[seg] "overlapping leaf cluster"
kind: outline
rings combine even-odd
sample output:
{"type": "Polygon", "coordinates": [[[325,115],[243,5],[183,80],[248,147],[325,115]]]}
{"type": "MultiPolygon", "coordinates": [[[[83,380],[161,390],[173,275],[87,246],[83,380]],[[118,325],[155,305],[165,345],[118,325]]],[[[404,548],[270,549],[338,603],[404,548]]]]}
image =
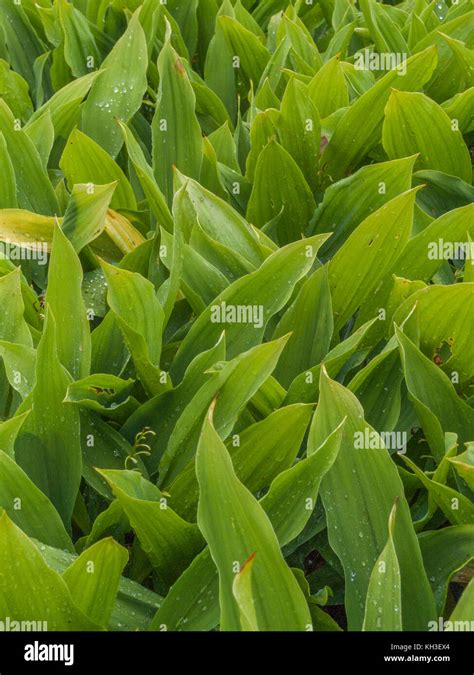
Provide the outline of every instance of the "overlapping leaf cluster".
{"type": "Polygon", "coordinates": [[[474,377],[472,232],[474,225],[472,166],[474,78],[474,13],[470,2],[307,0],[0,0],[0,509],[0,620],[47,622],[48,630],[426,630],[439,618],[474,621],[474,583],[469,562],[474,556],[474,377]]]}

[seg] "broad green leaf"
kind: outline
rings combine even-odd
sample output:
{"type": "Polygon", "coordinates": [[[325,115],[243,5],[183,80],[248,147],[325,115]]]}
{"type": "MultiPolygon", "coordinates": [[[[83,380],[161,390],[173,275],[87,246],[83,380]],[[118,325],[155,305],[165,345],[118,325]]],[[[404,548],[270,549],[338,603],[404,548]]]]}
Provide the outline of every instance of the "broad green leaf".
{"type": "Polygon", "coordinates": [[[320,245],[324,242],[327,236],[322,235],[292,243],[276,252],[265,261],[258,270],[234,282],[217,297],[196,320],[181,345],[173,364],[172,373],[173,379],[182,377],[183,372],[194,356],[203,350],[212,346],[224,328],[226,333],[227,355],[231,358],[261,341],[268,320],[286,304],[290,297],[293,287],[310,269],[320,245]],[[251,316],[246,316],[246,323],[236,322],[239,307],[242,316],[243,308],[250,308],[251,316]]]}
{"type": "Polygon", "coordinates": [[[198,183],[190,179],[184,179],[184,189],[179,202],[175,201],[174,208],[174,214],[176,218],[180,218],[183,225],[183,235],[187,240],[185,225],[189,226],[195,219],[200,226],[208,236],[238,253],[252,265],[258,267],[270,252],[259,241],[258,237],[244,218],[226,202],[205,189],[198,183]]]}
{"type": "Polygon", "coordinates": [[[340,62],[340,57],[336,55],[324,64],[312,79],[308,85],[307,91],[309,96],[313,102],[317,109],[321,118],[325,118],[340,109],[349,106],[349,95],[343,69],[340,62]]]}
{"type": "Polygon", "coordinates": [[[308,440],[308,448],[316,448],[342,420],[347,417],[340,451],[332,468],[323,480],[320,488],[327,519],[329,542],[343,565],[346,580],[345,603],[350,630],[360,630],[363,623],[366,596],[373,567],[386,543],[388,518],[394,503],[398,497],[397,519],[394,531],[394,541],[401,574],[403,628],[425,630],[428,622],[435,614],[434,599],[423,567],[418,543],[398,472],[377,432],[365,422],[362,408],[354,395],[341,385],[330,379],[323,368],[321,372],[320,398],[308,440]],[[356,549],[357,557],[352,554],[356,549]],[[342,499],[335,497],[342,494],[342,499]]]}
{"type": "MultiPolygon", "coordinates": [[[[425,408],[438,420],[444,432],[453,432],[457,434],[461,443],[472,439],[474,432],[474,410],[459,397],[450,379],[440,369],[436,364],[425,356],[407,336],[397,329],[396,333],[405,375],[405,379],[408,391],[429,440],[430,440],[430,430],[423,425],[425,408]]],[[[433,448],[436,458],[439,459],[439,453],[433,448]]]]}
{"type": "Polygon", "coordinates": [[[472,167],[468,149],[461,134],[444,111],[433,101],[424,94],[393,90],[386,106],[382,136],[384,148],[391,159],[403,157],[419,153],[417,164],[418,168],[442,171],[450,175],[457,176],[468,183],[472,182],[472,167]],[[405,132],[400,133],[401,127],[405,132]],[[436,137],[436,143],[432,142],[436,137]]]}
{"type": "Polygon", "coordinates": [[[59,210],[58,203],[51,183],[43,166],[40,155],[34,144],[19,124],[4,101],[0,98],[0,131],[3,135],[6,145],[15,173],[18,202],[20,207],[40,214],[51,215],[58,214],[59,210]]]}
{"type": "Polygon", "coordinates": [[[362,303],[375,289],[400,256],[409,238],[412,226],[413,208],[417,190],[414,189],[395,197],[371,214],[358,226],[341,247],[329,264],[329,280],[334,316],[335,331],[339,330],[362,303]]]}
{"type": "Polygon", "coordinates": [[[16,179],[14,169],[3,134],[0,131],[0,165],[3,176],[3,180],[0,189],[0,208],[3,209],[17,208],[18,204],[17,197],[16,179]]]}
{"type": "Polygon", "coordinates": [[[382,162],[365,166],[348,178],[344,178],[328,188],[324,194],[324,198],[316,212],[313,223],[312,234],[334,231],[331,237],[321,249],[324,256],[332,257],[345,240],[365,218],[396,196],[410,189],[411,185],[411,178],[415,157],[409,157],[405,159],[397,159],[390,162],[382,162]]]}
{"type": "Polygon", "coordinates": [[[237,57],[237,63],[236,67],[242,71],[243,76],[257,87],[270,56],[269,52],[256,35],[245,27],[235,19],[229,16],[220,16],[216,21],[221,27],[232,51],[234,58],[237,57]]]}
{"type": "Polygon", "coordinates": [[[287,85],[281,104],[280,116],[278,120],[278,129],[281,143],[283,147],[292,157],[298,165],[311,189],[315,190],[317,186],[317,176],[320,148],[321,133],[319,116],[317,107],[312,101],[309,90],[300,82],[296,78],[292,78],[287,85]]]}
{"type": "Polygon", "coordinates": [[[474,188],[456,176],[451,176],[442,172],[430,170],[423,170],[414,173],[413,178],[415,185],[425,185],[424,189],[418,194],[417,201],[420,206],[428,213],[434,217],[437,218],[446,213],[464,206],[471,205],[474,200],[474,188]]]}
{"type": "Polygon", "coordinates": [[[63,35],[64,43],[64,56],[73,74],[77,78],[86,75],[93,69],[97,68],[101,60],[100,54],[87,20],[82,12],[75,8],[72,3],[66,2],[66,0],[60,0],[57,4],[57,8],[59,21],[63,35]]]}
{"type": "Polygon", "coordinates": [[[229,434],[243,408],[272,373],[287,341],[285,337],[277,340],[259,345],[239,355],[232,360],[215,365],[212,379],[202,386],[181,415],[171,435],[160,465],[160,483],[168,485],[188,463],[194,457],[204,417],[214,397],[219,394],[215,412],[215,427],[223,439],[229,434]]]}
{"type": "Polygon", "coordinates": [[[160,579],[168,585],[175,581],[203,546],[203,539],[196,525],[186,522],[167,505],[167,500],[156,486],[144,479],[139,473],[132,471],[118,471],[102,470],[98,472],[106,479],[120,503],[140,541],[142,547],[152,563],[160,579]]]}
{"type": "Polygon", "coordinates": [[[166,448],[171,434],[177,422],[184,410],[193,399],[199,390],[206,382],[214,377],[211,371],[212,366],[225,359],[225,338],[221,335],[215,345],[210,349],[199,354],[192,362],[188,368],[182,381],[175,387],[155,396],[141,406],[127,421],[122,430],[125,436],[132,442],[144,428],[148,428],[152,433],[147,434],[146,442],[150,449],[150,458],[144,457],[151,474],[156,472],[162,456],[166,448]]]}
{"type": "Polygon", "coordinates": [[[88,619],[74,603],[65,582],[58,573],[49,567],[32,541],[8,518],[4,511],[0,518],[0,615],[4,621],[7,616],[12,621],[46,621],[48,631],[82,631],[99,630],[99,626],[88,619]]]}
{"type": "Polygon", "coordinates": [[[24,318],[24,311],[25,307],[21,290],[21,273],[18,268],[14,271],[0,277],[0,302],[3,308],[2,315],[2,319],[0,323],[0,338],[7,341],[24,345],[28,347],[32,346],[32,338],[27,324],[24,318]]]}
{"type": "Polygon", "coordinates": [[[17,72],[11,70],[8,62],[0,58],[0,94],[14,114],[15,118],[22,119],[25,123],[32,113],[32,104],[29,95],[27,82],[17,72]]]}
{"type": "Polygon", "coordinates": [[[82,268],[78,257],[72,245],[63,232],[60,227],[56,227],[54,232],[48,279],[49,281],[46,296],[46,302],[56,318],[56,342],[58,358],[75,380],[89,374],[91,354],[90,330],[81,290],[83,275],[82,268]]]}
{"type": "Polygon", "coordinates": [[[401,409],[401,388],[403,380],[403,372],[400,366],[400,359],[396,343],[392,340],[392,344],[388,344],[382,352],[376,356],[350,380],[347,386],[357,397],[363,408],[365,418],[369,424],[380,430],[391,431],[395,428],[399,418],[401,409]]]}
{"type": "Polygon", "coordinates": [[[76,99],[82,100],[88,93],[92,85],[99,75],[99,70],[86,75],[69,83],[57,92],[34,112],[28,121],[28,124],[32,123],[48,111],[51,113],[51,116],[54,126],[57,122],[57,118],[60,114],[63,106],[76,99]]]}
{"type": "Polygon", "coordinates": [[[341,178],[355,168],[360,162],[380,140],[385,106],[394,87],[402,91],[419,90],[429,79],[437,63],[436,47],[429,47],[423,51],[409,58],[405,63],[406,71],[404,76],[401,70],[396,69],[387,73],[382,77],[366,92],[355,101],[345,113],[339,123],[324,153],[322,164],[325,172],[334,180],[341,178]]]}
{"type": "MultiPolygon", "coordinates": [[[[418,291],[404,301],[395,312],[394,320],[398,325],[406,318],[416,303],[420,332],[420,349],[430,358],[434,360],[439,352],[443,353],[440,359],[436,359],[445,374],[450,378],[453,383],[469,381],[473,374],[474,347],[469,334],[465,329],[465,311],[470,312],[474,302],[474,286],[464,280],[464,284],[453,284],[442,286],[434,284],[418,291]],[[449,348],[445,355],[442,349],[443,344],[449,348]]],[[[450,224],[448,219],[444,219],[445,226],[450,224]]]]}
{"type": "Polygon", "coordinates": [[[288,390],[287,395],[284,400],[285,405],[296,402],[316,403],[318,398],[319,392],[320,373],[323,363],[330,377],[335,378],[346,363],[355,355],[359,349],[362,350],[362,343],[368,332],[377,319],[375,319],[362,326],[349,337],[336,346],[330,351],[322,362],[297,376],[292,382],[288,390]]]}
{"type": "Polygon", "coordinates": [[[289,153],[277,142],[271,141],[260,153],[256,166],[254,183],[247,211],[247,219],[255,225],[260,228],[281,214],[276,230],[279,244],[283,246],[302,237],[305,233],[316,207],[313,196],[301,170],[289,153]]]}
{"type": "Polygon", "coordinates": [[[71,541],[66,531],[58,513],[49,500],[35,485],[20,467],[4,452],[0,450],[0,505],[16,525],[22,529],[28,536],[33,537],[48,545],[69,550],[73,550],[71,541]]]}
{"type": "Polygon", "coordinates": [[[47,170],[49,160],[54,141],[55,131],[52,121],[50,112],[49,111],[29,125],[24,129],[25,133],[33,143],[37,150],[44,169],[47,170]]]}
{"type": "Polygon", "coordinates": [[[153,142],[153,167],[156,180],[170,206],[173,196],[173,167],[195,179],[199,178],[202,160],[202,136],[195,112],[195,95],[185,68],[180,58],[171,45],[169,34],[158,60],[158,68],[160,76],[160,82],[157,98],[157,104],[152,124],[153,142]]]}
{"type": "Polygon", "coordinates": [[[254,552],[243,565],[240,571],[235,576],[232,588],[233,595],[238,606],[240,614],[240,622],[242,631],[249,632],[259,631],[253,594],[252,584],[253,574],[252,572],[256,554],[254,552]]]}
{"type": "MultiPolygon", "coordinates": [[[[237,477],[254,494],[267,486],[280,474],[291,467],[300,449],[312,412],[312,407],[302,404],[295,404],[276,410],[264,419],[251,425],[239,433],[230,436],[225,444],[232,460],[237,477]]],[[[191,520],[195,520],[199,491],[194,462],[190,462],[167,489],[171,496],[171,505],[182,517],[191,520]]]]}
{"type": "Polygon", "coordinates": [[[14,460],[15,456],[14,451],[14,445],[19,431],[29,413],[24,413],[24,414],[12,417],[11,418],[0,423],[0,450],[6,454],[10,458],[14,460]]]}
{"type": "Polygon", "coordinates": [[[34,63],[37,57],[40,56],[43,50],[43,45],[32,24],[27,13],[22,5],[8,0],[0,0],[0,17],[3,19],[1,23],[8,48],[9,57],[14,68],[28,83],[32,92],[35,84],[34,63]]]}
{"type": "Polygon", "coordinates": [[[419,535],[419,540],[425,568],[435,596],[439,616],[443,615],[449,584],[452,576],[466,565],[474,558],[474,524],[468,524],[448,527],[433,531],[424,532],[419,535]]]}
{"type": "Polygon", "coordinates": [[[240,566],[251,554],[256,553],[253,571],[253,580],[255,611],[258,625],[261,630],[273,630],[304,631],[311,625],[310,615],[303,595],[294,577],[283,559],[278,542],[268,517],[256,500],[240,482],[234,472],[231,460],[223,444],[212,425],[212,421],[207,417],[204,423],[196,459],[196,468],[200,489],[198,523],[208,543],[219,573],[221,616],[221,630],[241,630],[239,611],[232,592],[234,574],[240,571],[240,566]]]}
{"type": "Polygon", "coordinates": [[[81,477],[81,454],[79,436],[79,414],[73,407],[63,402],[71,378],[59,361],[56,337],[56,325],[51,310],[49,310],[37,353],[35,385],[30,397],[24,401],[18,412],[22,413],[31,408],[31,412],[19,433],[15,449],[17,462],[33,481],[49,498],[60,514],[66,527],[69,528],[72,514],[81,477]]]}
{"type": "Polygon", "coordinates": [[[84,551],[63,573],[63,578],[77,607],[92,621],[105,629],[109,623],[118,590],[121,574],[128,560],[128,551],[111,538],[107,538],[100,541],[84,551]]]}
{"type": "Polygon", "coordinates": [[[152,284],[137,273],[127,271],[102,263],[108,286],[108,303],[118,319],[124,338],[133,360],[139,376],[146,389],[153,395],[159,392],[167,382],[166,375],[160,370],[160,362],[164,314],[152,284]]]}
{"type": "Polygon", "coordinates": [[[127,208],[135,210],[137,206],[136,199],[131,186],[126,176],[122,170],[104,149],[91,138],[77,129],[74,129],[69,137],[60,162],[60,166],[64,173],[71,189],[76,183],[93,184],[99,185],[117,181],[117,185],[110,205],[115,208],[127,208]]]}
{"type": "Polygon", "coordinates": [[[142,150],[129,128],[124,124],[120,122],[120,127],[123,134],[128,154],[136,172],[153,213],[157,220],[158,225],[162,226],[169,231],[173,231],[173,220],[164,196],[159,187],[155,179],[152,168],[148,164],[142,150]]]}
{"type": "Polygon", "coordinates": [[[291,332],[291,336],[275,371],[275,376],[283,386],[289,386],[296,376],[315,365],[323,361],[329,351],[333,330],[333,321],[331,297],[326,267],[318,270],[305,282],[294,301],[280,320],[272,337],[278,338],[291,332]]]}
{"type": "Polygon", "coordinates": [[[113,121],[115,117],[127,123],[140,108],[147,84],[146,77],[148,62],[148,53],[145,35],[139,21],[139,13],[137,10],[131,18],[126,31],[116,43],[102,65],[103,72],[93,84],[83,110],[83,132],[94,140],[115,159],[123,144],[123,136],[118,126],[113,121]]]}
{"type": "Polygon", "coordinates": [[[438,53],[437,64],[426,85],[426,91],[434,100],[441,102],[446,100],[455,94],[461,89],[465,76],[465,67],[459,63],[458,58],[446,40],[446,36],[468,43],[472,48],[472,36],[474,21],[474,12],[470,11],[445,22],[440,28],[438,24],[414,46],[413,51],[419,53],[430,46],[435,46],[438,53]]]}
{"type": "Polygon", "coordinates": [[[369,0],[361,0],[360,6],[365,18],[376,48],[379,53],[392,53],[405,55],[409,52],[407,44],[396,24],[390,17],[386,9],[386,5],[379,3],[374,3],[369,0]]]}
{"type": "Polygon", "coordinates": [[[102,185],[89,184],[74,184],[62,223],[63,232],[73,245],[74,249],[78,253],[88,244],[97,238],[104,230],[109,207],[117,184],[113,183],[102,185]]]}
{"type": "Polygon", "coordinates": [[[26,344],[16,343],[0,340],[0,356],[2,357],[6,376],[11,387],[20,394],[22,399],[27,398],[31,392],[35,382],[36,354],[36,350],[26,344]]]}
{"type": "MultiPolygon", "coordinates": [[[[121,577],[116,602],[114,606],[108,630],[116,631],[147,630],[150,621],[160,605],[162,600],[160,596],[147,588],[125,577],[121,577]]],[[[61,550],[37,544],[42,556],[50,567],[61,574],[78,558],[61,550]]]]}
{"type": "Polygon", "coordinates": [[[388,528],[389,534],[387,543],[375,564],[371,574],[368,587],[363,627],[363,631],[402,631],[402,606],[400,569],[393,537],[394,533],[396,513],[396,506],[395,504],[390,515],[388,528]]]}
{"type": "Polygon", "coordinates": [[[268,492],[259,503],[269,516],[281,547],[288,544],[302,531],[315,507],[322,479],[333,466],[339,451],[343,432],[344,422],[342,422],[318,449],[310,448],[311,454],[297,462],[294,466],[282,472],[273,480],[268,492]]]}

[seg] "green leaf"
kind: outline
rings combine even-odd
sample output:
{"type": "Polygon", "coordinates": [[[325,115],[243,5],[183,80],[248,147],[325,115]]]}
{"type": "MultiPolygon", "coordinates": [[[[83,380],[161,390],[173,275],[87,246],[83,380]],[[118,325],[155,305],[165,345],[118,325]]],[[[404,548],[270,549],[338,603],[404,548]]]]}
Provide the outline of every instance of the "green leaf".
{"type": "Polygon", "coordinates": [[[24,311],[25,307],[21,290],[21,273],[18,268],[14,271],[0,277],[0,302],[3,308],[2,319],[0,326],[0,338],[7,341],[21,344],[27,346],[32,346],[32,338],[27,324],[24,318],[24,311]]]}
{"type": "Polygon", "coordinates": [[[239,415],[245,406],[271,374],[286,343],[286,338],[277,340],[259,345],[239,355],[230,361],[218,364],[214,367],[213,377],[201,387],[184,411],[171,435],[160,465],[160,482],[167,485],[187,464],[194,456],[196,450],[203,419],[214,397],[218,394],[215,416],[215,427],[223,439],[229,434],[239,415]]]}
{"type": "Polygon", "coordinates": [[[215,343],[222,330],[226,329],[227,356],[231,358],[261,341],[268,320],[286,304],[290,297],[293,287],[310,269],[319,247],[327,237],[323,235],[292,243],[271,255],[259,269],[233,283],[218,296],[197,319],[184,339],[173,363],[172,372],[173,379],[182,377],[183,372],[194,356],[215,343]],[[239,308],[248,307],[260,314],[255,322],[239,323],[227,320],[227,308],[235,312],[239,308]]]}
{"type": "Polygon", "coordinates": [[[196,525],[184,521],[167,505],[167,501],[158,488],[144,479],[139,473],[132,471],[122,471],[100,470],[99,473],[106,479],[120,503],[140,541],[142,547],[152,563],[160,579],[168,585],[175,581],[203,546],[203,539],[196,525]]]}
{"type": "Polygon", "coordinates": [[[238,65],[233,67],[242,70],[243,76],[257,86],[261,78],[270,56],[268,51],[257,36],[232,17],[223,15],[217,19],[217,24],[220,25],[232,51],[233,58],[238,57],[238,65]]]}
{"type": "Polygon", "coordinates": [[[292,157],[298,165],[311,189],[315,190],[317,186],[317,175],[320,149],[321,133],[318,108],[313,102],[309,90],[300,82],[296,78],[292,78],[287,85],[281,104],[280,116],[278,120],[278,129],[281,143],[283,147],[292,157]]]}
{"type": "Polygon", "coordinates": [[[343,69],[341,65],[339,55],[336,55],[325,63],[311,80],[307,87],[308,94],[316,107],[321,118],[325,118],[340,109],[349,106],[349,95],[343,69]]]}
{"type": "Polygon", "coordinates": [[[106,538],[87,549],[69,566],[63,574],[63,578],[76,605],[90,620],[105,629],[109,623],[118,590],[121,574],[128,560],[128,551],[111,538],[106,538]]]}
{"type": "Polygon", "coordinates": [[[63,232],[60,227],[55,227],[49,270],[49,278],[46,300],[54,315],[58,317],[56,324],[56,342],[58,358],[74,379],[84,377],[90,373],[91,347],[90,330],[81,290],[83,277],[82,267],[72,245],[63,232]]]}
{"type": "MultiPolygon", "coordinates": [[[[450,379],[414,345],[412,341],[398,329],[396,329],[397,341],[398,339],[407,388],[428,439],[430,442],[430,428],[425,425],[425,410],[431,413],[430,417],[434,417],[445,432],[453,432],[458,435],[460,442],[470,440],[474,434],[474,411],[458,396],[450,379]]],[[[432,449],[436,459],[440,459],[439,453],[434,446],[432,449]]]]}
{"type": "Polygon", "coordinates": [[[135,211],[137,207],[136,199],[131,186],[127,178],[120,167],[114,161],[106,151],[92,139],[77,129],[73,129],[70,135],[60,161],[60,166],[66,177],[70,188],[79,183],[100,185],[117,181],[117,185],[111,203],[112,208],[128,208],[135,211]]]}
{"type": "MultiPolygon", "coordinates": [[[[33,537],[48,545],[69,550],[73,550],[72,544],[58,513],[50,501],[35,485],[20,467],[4,452],[0,450],[0,465],[1,469],[0,488],[0,505],[16,525],[22,529],[28,536],[33,537]]],[[[20,420],[24,421],[25,415],[20,420]]]]}
{"type": "Polygon", "coordinates": [[[424,565],[435,596],[439,616],[443,615],[449,584],[452,576],[466,565],[474,558],[474,524],[467,524],[448,527],[433,531],[420,533],[419,539],[424,565]]]}
{"type": "Polygon", "coordinates": [[[305,599],[294,577],[284,561],[276,536],[268,518],[256,500],[240,482],[235,475],[231,460],[222,442],[212,426],[212,422],[208,416],[204,423],[196,459],[196,468],[200,489],[198,516],[199,526],[207,541],[219,572],[221,615],[221,630],[242,630],[238,607],[232,592],[234,574],[240,571],[240,566],[251,554],[256,553],[253,574],[254,599],[257,622],[261,630],[274,630],[305,631],[312,624],[305,599]]]}
{"type": "Polygon", "coordinates": [[[247,211],[247,219],[260,228],[281,214],[277,229],[279,245],[283,246],[302,237],[306,230],[316,208],[316,204],[310,189],[304,178],[302,171],[288,152],[275,141],[271,141],[261,152],[258,159],[255,174],[255,179],[247,211]]]}
{"type": "Polygon", "coordinates": [[[3,135],[12,165],[15,172],[18,202],[20,207],[37,213],[49,215],[58,214],[59,208],[55,193],[44,168],[38,151],[26,132],[22,129],[5,102],[0,98],[0,131],[3,135]]]}
{"type": "MultiPolygon", "coordinates": [[[[474,580],[471,580],[465,589],[459,601],[453,611],[450,617],[450,621],[452,625],[461,622],[465,625],[473,625],[471,623],[474,619],[474,612],[473,608],[474,604],[474,580]]],[[[445,630],[447,631],[451,629],[446,625],[445,630]]]]}
{"type": "Polygon", "coordinates": [[[385,108],[385,117],[382,136],[384,148],[391,159],[403,157],[419,153],[417,168],[438,170],[460,178],[468,183],[472,182],[472,168],[469,152],[461,133],[452,122],[446,113],[433,101],[424,94],[393,90],[385,108]],[[432,142],[436,137],[436,143],[432,142]],[[400,133],[402,127],[404,132],[400,133]]]}
{"type": "Polygon", "coordinates": [[[71,518],[81,478],[81,454],[79,436],[79,416],[77,410],[63,402],[71,378],[59,361],[56,338],[56,326],[51,311],[49,309],[44,329],[37,351],[36,372],[36,380],[31,396],[24,401],[18,412],[21,413],[31,408],[31,412],[19,433],[15,449],[17,462],[33,481],[50,499],[60,514],[66,527],[70,527],[71,518]]]}
{"type": "Polygon", "coordinates": [[[429,79],[437,63],[436,48],[430,47],[406,60],[406,74],[402,75],[397,69],[389,72],[379,79],[370,89],[357,99],[343,115],[325,151],[322,164],[325,171],[334,181],[351,172],[380,140],[385,107],[394,86],[403,91],[420,89],[429,79]]]}
{"type": "Polygon", "coordinates": [[[60,0],[57,4],[58,17],[62,32],[64,41],[64,53],[65,59],[75,77],[78,78],[85,75],[100,64],[101,59],[99,51],[87,20],[82,12],[77,9],[71,4],[64,0],[60,0]]]}
{"type": "Polygon", "coordinates": [[[452,525],[468,525],[473,523],[474,515],[474,504],[470,499],[452,488],[429,478],[417,466],[408,456],[402,456],[404,461],[412,470],[416,476],[429,493],[430,496],[452,525]]]}
{"type": "Polygon", "coordinates": [[[157,104],[152,124],[153,144],[153,167],[156,180],[169,205],[173,202],[173,166],[192,178],[199,179],[202,160],[202,136],[195,112],[195,95],[185,68],[180,58],[171,45],[169,34],[167,38],[158,60],[158,67],[160,82],[157,98],[157,104]]]}
{"type": "Polygon", "coordinates": [[[15,208],[18,206],[17,197],[16,178],[14,169],[3,134],[0,131],[0,165],[4,179],[0,187],[0,209],[6,209],[15,208]]]}
{"type": "Polygon", "coordinates": [[[145,35],[139,21],[139,13],[137,10],[131,18],[126,31],[116,43],[102,65],[103,71],[93,85],[83,109],[83,132],[94,140],[115,159],[123,144],[123,136],[118,126],[113,123],[114,117],[123,120],[126,124],[140,108],[147,85],[146,74],[148,63],[148,53],[145,35]]]}
{"type": "Polygon", "coordinates": [[[167,375],[160,370],[160,362],[164,313],[156,295],[152,283],[143,278],[140,274],[121,269],[102,263],[108,286],[108,303],[118,319],[126,343],[131,355],[138,374],[146,389],[153,395],[161,391],[167,382],[167,375]]]}
{"type": "Polygon", "coordinates": [[[232,588],[233,595],[238,606],[240,614],[240,622],[242,631],[250,632],[259,630],[258,625],[252,586],[253,572],[252,572],[256,554],[254,552],[243,565],[240,571],[235,576],[232,588]]]}
{"type": "Polygon", "coordinates": [[[0,518],[0,614],[3,621],[7,616],[12,621],[46,621],[48,631],[82,631],[99,630],[99,626],[88,619],[74,603],[64,581],[59,574],[48,566],[33,542],[8,518],[4,511],[0,518]]]}
{"type": "Polygon", "coordinates": [[[326,266],[318,270],[305,282],[294,301],[287,310],[276,327],[273,337],[278,338],[291,332],[291,336],[275,371],[275,376],[283,386],[289,386],[296,376],[322,361],[329,351],[333,330],[333,321],[331,297],[326,266]]]}
{"type": "Polygon", "coordinates": [[[62,223],[62,231],[71,242],[76,252],[79,253],[85,246],[93,241],[104,231],[108,209],[116,187],[115,183],[102,185],[89,184],[74,184],[62,223]]]}
{"type": "Polygon", "coordinates": [[[396,513],[396,506],[395,504],[389,518],[389,534],[387,543],[375,564],[371,574],[368,587],[363,627],[363,631],[402,631],[402,606],[400,569],[393,537],[394,533],[396,513]]]}
{"type": "MultiPolygon", "coordinates": [[[[300,449],[312,412],[312,406],[301,404],[295,404],[276,410],[264,419],[251,425],[239,433],[229,437],[225,443],[232,460],[237,477],[253,494],[269,485],[279,475],[291,467],[300,449]]],[[[168,491],[171,496],[171,505],[182,517],[191,520],[195,520],[199,491],[194,462],[190,462],[170,485],[168,491]]]]}
{"type": "Polygon", "coordinates": [[[316,448],[347,415],[340,451],[332,468],[321,483],[321,494],[327,518],[329,542],[343,566],[346,581],[345,602],[350,630],[360,630],[363,623],[366,596],[373,567],[386,543],[388,518],[395,500],[399,499],[394,539],[401,575],[403,630],[426,630],[427,623],[435,614],[434,599],[423,567],[419,548],[401,481],[396,468],[377,433],[364,420],[362,407],[352,393],[329,378],[323,369],[321,373],[320,398],[308,440],[308,448],[316,448]],[[355,549],[359,553],[354,558],[355,549]]]}
{"type": "Polygon", "coordinates": [[[268,492],[259,503],[269,516],[276,534],[281,546],[285,546],[298,536],[308,521],[315,507],[322,479],[332,467],[339,452],[344,424],[344,420],[328,437],[319,448],[309,448],[309,452],[307,457],[299,461],[292,467],[282,472],[273,480],[268,492]]]}
{"type": "Polygon", "coordinates": [[[466,444],[466,451],[454,457],[447,458],[452,464],[458,474],[467,484],[471,490],[474,490],[474,446],[472,442],[466,444]]]}
{"type": "Polygon", "coordinates": [[[166,230],[171,232],[173,229],[173,220],[164,196],[159,187],[155,179],[152,168],[148,164],[142,150],[129,128],[121,122],[119,122],[125,141],[127,152],[139,179],[152,211],[157,220],[157,224],[163,226],[166,230]]]}
{"type": "Polygon", "coordinates": [[[395,197],[366,218],[353,232],[338,251],[329,264],[329,282],[335,320],[334,331],[339,330],[368,296],[372,293],[400,256],[409,238],[412,226],[413,210],[416,188],[395,197]]]}

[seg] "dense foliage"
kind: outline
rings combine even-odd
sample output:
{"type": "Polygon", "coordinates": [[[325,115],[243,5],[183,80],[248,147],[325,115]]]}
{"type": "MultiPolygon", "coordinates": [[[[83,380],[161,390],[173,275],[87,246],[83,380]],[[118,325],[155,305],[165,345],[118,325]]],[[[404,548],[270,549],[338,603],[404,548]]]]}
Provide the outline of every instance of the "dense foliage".
{"type": "Polygon", "coordinates": [[[0,0],[0,622],[22,628],[39,621],[49,630],[435,630],[474,623],[474,583],[469,562],[474,556],[474,306],[472,147],[474,136],[474,14],[471,1],[277,0],[0,0]]]}

